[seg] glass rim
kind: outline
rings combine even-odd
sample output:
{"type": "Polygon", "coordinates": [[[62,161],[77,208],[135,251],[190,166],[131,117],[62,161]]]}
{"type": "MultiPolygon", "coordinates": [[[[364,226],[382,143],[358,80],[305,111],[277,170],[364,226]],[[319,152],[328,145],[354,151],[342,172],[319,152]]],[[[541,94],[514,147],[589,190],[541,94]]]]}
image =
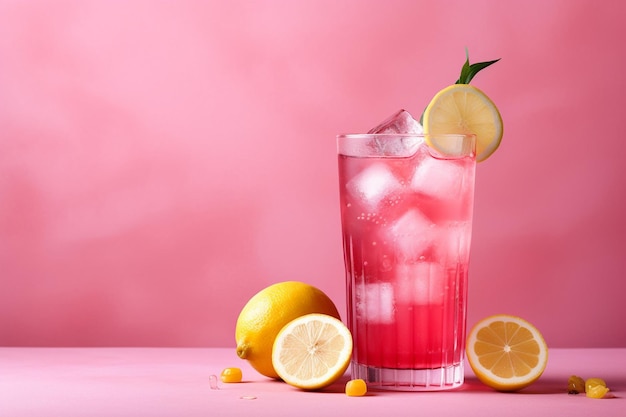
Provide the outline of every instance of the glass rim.
{"type": "Polygon", "coordinates": [[[426,147],[431,156],[440,159],[456,159],[475,156],[477,138],[475,134],[450,133],[431,134],[376,133],[372,134],[367,133],[363,134],[343,134],[337,135],[337,153],[340,155],[356,157],[406,157],[413,156],[421,148],[426,147]]]}
{"type": "Polygon", "coordinates": [[[391,138],[406,137],[412,137],[421,138],[430,136],[447,137],[453,138],[458,137],[468,137],[466,138],[476,137],[476,134],[470,133],[422,133],[418,134],[414,133],[346,133],[336,135],[337,139],[342,138],[352,139],[367,138],[383,138],[387,137],[391,138]]]}

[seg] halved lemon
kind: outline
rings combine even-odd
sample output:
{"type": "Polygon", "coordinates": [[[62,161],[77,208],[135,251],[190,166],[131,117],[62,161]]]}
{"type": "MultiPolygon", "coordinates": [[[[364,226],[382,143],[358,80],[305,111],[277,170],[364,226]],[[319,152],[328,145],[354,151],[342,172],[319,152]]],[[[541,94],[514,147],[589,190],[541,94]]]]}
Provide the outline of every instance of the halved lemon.
{"type": "Polygon", "coordinates": [[[423,127],[427,143],[432,147],[445,153],[446,149],[438,149],[437,143],[429,139],[429,135],[454,134],[474,134],[476,138],[476,161],[480,162],[488,158],[500,145],[503,134],[503,125],[501,116],[497,108],[487,95],[477,88],[468,84],[454,84],[438,92],[433,98],[425,110],[423,117],[423,127]]]}
{"type": "Polygon", "coordinates": [[[537,328],[527,321],[519,317],[507,315],[494,315],[481,320],[473,327],[468,336],[466,351],[469,364],[480,381],[493,388],[500,391],[515,391],[528,386],[537,380],[546,368],[548,357],[548,349],[543,337],[537,328]]]}
{"type": "Polygon", "coordinates": [[[272,354],[272,362],[275,370],[283,381],[298,388],[309,390],[319,389],[330,385],[343,375],[347,368],[351,358],[353,343],[350,331],[340,320],[328,315],[315,313],[299,317],[287,324],[278,334],[274,342],[272,354]]]}
{"type": "Polygon", "coordinates": [[[280,330],[293,319],[311,313],[320,313],[329,315],[339,318],[339,314],[332,300],[321,290],[306,283],[295,281],[287,281],[273,284],[256,293],[246,304],[241,311],[236,322],[235,337],[237,345],[236,352],[239,357],[248,361],[253,368],[263,375],[273,378],[279,377],[272,365],[272,353],[273,343],[280,330]]]}

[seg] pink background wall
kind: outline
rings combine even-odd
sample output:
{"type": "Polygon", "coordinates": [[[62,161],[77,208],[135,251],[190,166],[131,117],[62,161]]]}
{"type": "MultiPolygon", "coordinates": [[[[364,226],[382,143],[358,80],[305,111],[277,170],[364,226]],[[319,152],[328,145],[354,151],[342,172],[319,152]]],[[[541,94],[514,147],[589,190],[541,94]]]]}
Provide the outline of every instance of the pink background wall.
{"type": "Polygon", "coordinates": [[[499,152],[478,167],[470,294],[469,324],[493,313],[519,314],[539,326],[551,346],[626,346],[626,279],[625,117],[626,77],[624,51],[626,3],[618,1],[301,1],[1,1],[0,13],[0,345],[123,346],[233,346],[235,318],[245,301],[258,290],[277,281],[298,279],[322,288],[345,310],[335,147],[336,133],[363,132],[402,106],[418,115],[435,92],[456,80],[467,46],[473,61],[503,58],[473,81],[498,104],[505,122],[505,137],[499,152]]]}

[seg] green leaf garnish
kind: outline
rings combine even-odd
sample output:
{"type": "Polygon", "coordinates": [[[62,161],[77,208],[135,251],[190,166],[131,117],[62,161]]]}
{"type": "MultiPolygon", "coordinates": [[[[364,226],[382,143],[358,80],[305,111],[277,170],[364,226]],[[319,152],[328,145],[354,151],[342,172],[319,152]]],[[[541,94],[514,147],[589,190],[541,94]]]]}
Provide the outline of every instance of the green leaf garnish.
{"type": "Polygon", "coordinates": [[[484,62],[470,64],[469,59],[469,53],[466,47],[466,60],[462,68],[461,73],[459,79],[454,84],[469,84],[470,82],[477,73],[483,69],[499,61],[500,59],[484,62]]]}
{"type": "MultiPolygon", "coordinates": [[[[463,66],[461,72],[459,79],[454,84],[469,84],[476,74],[485,68],[499,61],[500,58],[495,60],[483,62],[478,63],[470,64],[469,59],[469,53],[467,48],[465,48],[466,54],[466,60],[463,66]]],[[[422,126],[423,124],[424,111],[420,118],[419,122],[422,126]]]]}

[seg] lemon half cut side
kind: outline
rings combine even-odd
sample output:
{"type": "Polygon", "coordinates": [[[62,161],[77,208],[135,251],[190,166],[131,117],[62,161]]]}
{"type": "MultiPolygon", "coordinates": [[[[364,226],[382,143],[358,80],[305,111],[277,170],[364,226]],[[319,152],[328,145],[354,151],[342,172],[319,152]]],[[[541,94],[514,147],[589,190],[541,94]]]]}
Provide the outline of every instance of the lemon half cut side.
{"type": "Polygon", "coordinates": [[[547,364],[548,356],[548,347],[543,337],[537,328],[527,321],[519,317],[501,314],[488,317],[478,322],[469,333],[466,346],[466,350],[468,361],[477,378],[485,384],[499,391],[515,391],[531,385],[541,376],[547,364]]]}
{"type": "Polygon", "coordinates": [[[283,381],[293,386],[307,390],[313,390],[323,388],[330,385],[342,376],[349,365],[352,353],[353,343],[350,331],[341,321],[331,316],[315,313],[299,317],[288,324],[280,331],[274,342],[272,357],[272,361],[274,368],[283,381]]]}

